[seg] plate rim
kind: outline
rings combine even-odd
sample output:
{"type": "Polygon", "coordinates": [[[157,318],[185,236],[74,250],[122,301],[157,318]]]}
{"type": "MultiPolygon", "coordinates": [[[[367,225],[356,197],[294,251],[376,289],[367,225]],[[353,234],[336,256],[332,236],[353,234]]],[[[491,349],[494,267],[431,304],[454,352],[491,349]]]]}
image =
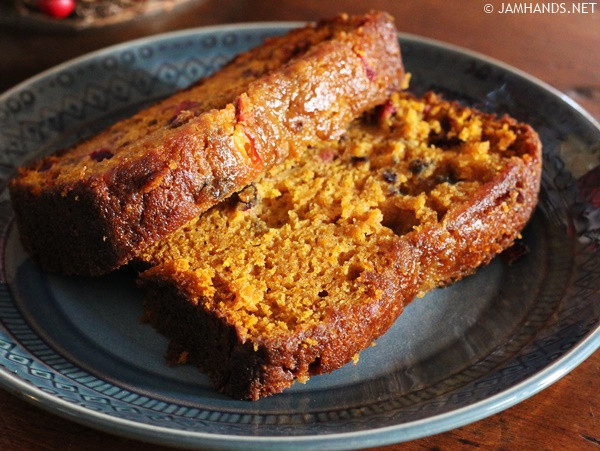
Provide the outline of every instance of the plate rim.
{"type": "MultiPolygon", "coordinates": [[[[95,411],[61,399],[44,391],[9,371],[0,363],[0,387],[35,406],[76,423],[112,434],[158,444],[180,447],[210,447],[216,449],[326,449],[352,449],[384,445],[407,441],[444,432],[483,419],[517,404],[540,392],[566,375],[585,360],[600,347],[600,323],[567,352],[538,372],[507,389],[469,405],[443,413],[404,423],[365,430],[321,435],[281,436],[231,435],[178,429],[152,425],[95,411]]],[[[38,81],[78,64],[134,46],[149,44],[166,39],[175,39],[199,33],[248,30],[257,31],[269,28],[291,29],[305,25],[306,21],[264,21],[195,27],[143,37],[102,48],[71,59],[45,70],[19,83],[0,94],[0,102],[38,81]]],[[[461,46],[416,34],[399,32],[399,40],[415,41],[447,51],[455,52],[485,62],[516,75],[563,102],[600,132],[600,122],[574,100],[558,89],[534,76],[500,60],[461,46]]],[[[5,329],[8,336],[20,343],[9,331],[5,329]]]]}
{"type": "MultiPolygon", "coordinates": [[[[110,54],[134,45],[141,45],[145,42],[151,42],[159,40],[175,38],[199,32],[212,32],[243,29],[258,30],[268,27],[294,29],[313,22],[309,21],[265,21],[263,22],[245,22],[194,27],[146,36],[115,44],[80,55],[46,69],[41,72],[22,81],[0,93],[0,101],[27,86],[65,68],[106,54],[110,54]]],[[[557,97],[576,110],[596,127],[600,129],[600,122],[576,101],[557,88],[539,78],[503,61],[474,50],[458,45],[429,37],[407,32],[396,32],[399,39],[411,40],[442,48],[485,61],[530,81],[557,97]]]]}
{"type": "Polygon", "coordinates": [[[478,421],[515,405],[540,392],[569,373],[600,347],[600,326],[577,345],[543,370],[506,390],[470,405],[441,414],[406,423],[361,431],[329,434],[325,435],[281,436],[258,436],[217,434],[168,428],[146,424],[97,412],[50,395],[20,379],[0,366],[0,386],[10,392],[38,407],[72,421],[102,431],[144,441],[152,438],[152,443],[181,447],[199,446],[214,449],[255,449],[259,450],[278,449],[296,450],[300,448],[308,450],[322,450],[353,449],[381,446],[408,441],[440,433],[478,421]]]}

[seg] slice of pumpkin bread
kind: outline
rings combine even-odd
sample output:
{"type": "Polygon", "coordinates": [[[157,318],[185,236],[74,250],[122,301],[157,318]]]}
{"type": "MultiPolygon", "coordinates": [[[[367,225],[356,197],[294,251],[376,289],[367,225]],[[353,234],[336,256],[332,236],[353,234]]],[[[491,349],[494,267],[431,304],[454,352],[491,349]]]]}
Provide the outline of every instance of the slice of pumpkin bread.
{"type": "Polygon", "coordinates": [[[172,363],[189,361],[209,374],[218,390],[240,399],[255,399],[282,391],[296,380],[305,381],[312,375],[329,372],[349,362],[389,328],[399,314],[416,295],[469,274],[514,242],[535,207],[540,180],[541,146],[534,130],[508,117],[499,118],[443,101],[432,93],[419,100],[407,94],[394,94],[389,101],[352,123],[344,135],[335,143],[317,145],[273,167],[261,178],[143,252],[139,261],[148,266],[139,279],[146,292],[146,320],[172,341],[167,357],[172,363]]]}
{"type": "Polygon", "coordinates": [[[339,137],[352,119],[381,102],[401,84],[403,73],[397,36],[392,18],[383,13],[373,12],[363,16],[342,16],[267,40],[264,45],[240,55],[224,68],[193,86],[110,127],[101,133],[69,149],[61,150],[22,169],[10,183],[10,192],[21,238],[25,248],[44,269],[71,274],[95,275],[107,272],[124,264],[140,251],[255,179],[262,171],[310,144],[339,137]]]}

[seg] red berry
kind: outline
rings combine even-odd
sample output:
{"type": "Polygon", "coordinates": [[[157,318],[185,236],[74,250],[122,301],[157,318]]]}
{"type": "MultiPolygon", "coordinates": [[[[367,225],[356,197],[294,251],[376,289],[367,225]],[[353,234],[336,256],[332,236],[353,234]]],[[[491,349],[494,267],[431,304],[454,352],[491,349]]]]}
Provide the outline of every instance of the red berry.
{"type": "Polygon", "coordinates": [[[37,0],[37,6],[40,11],[45,14],[55,18],[59,18],[59,19],[68,17],[72,13],[74,9],[76,4],[76,0],[37,0]]]}

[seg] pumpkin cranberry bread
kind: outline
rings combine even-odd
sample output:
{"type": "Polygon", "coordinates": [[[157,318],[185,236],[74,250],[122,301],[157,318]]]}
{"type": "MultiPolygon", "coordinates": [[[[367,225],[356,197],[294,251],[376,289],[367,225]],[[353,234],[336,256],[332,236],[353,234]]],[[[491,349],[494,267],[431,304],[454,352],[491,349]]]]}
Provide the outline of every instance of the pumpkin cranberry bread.
{"type": "Polygon", "coordinates": [[[275,166],[261,178],[143,252],[138,259],[150,266],[141,274],[140,283],[146,290],[146,319],[171,341],[168,357],[171,362],[191,362],[207,372],[219,390],[239,399],[256,399],[278,392],[294,382],[341,367],[386,331],[414,296],[465,276],[513,243],[536,205],[541,170],[541,145],[533,129],[508,117],[499,118],[443,101],[432,93],[419,100],[407,94],[394,94],[386,103],[352,123],[345,134],[335,143],[322,143],[275,166]]]}
{"type": "Polygon", "coordinates": [[[223,69],[193,86],[112,126],[103,132],[72,148],[60,151],[22,169],[10,185],[10,192],[22,241],[26,250],[44,269],[71,274],[95,275],[107,272],[127,262],[140,251],[255,179],[263,170],[315,142],[339,137],[352,119],[381,102],[402,82],[403,72],[396,32],[391,18],[383,13],[373,12],[363,16],[349,17],[345,15],[268,40],[264,45],[241,55],[223,69]]]}

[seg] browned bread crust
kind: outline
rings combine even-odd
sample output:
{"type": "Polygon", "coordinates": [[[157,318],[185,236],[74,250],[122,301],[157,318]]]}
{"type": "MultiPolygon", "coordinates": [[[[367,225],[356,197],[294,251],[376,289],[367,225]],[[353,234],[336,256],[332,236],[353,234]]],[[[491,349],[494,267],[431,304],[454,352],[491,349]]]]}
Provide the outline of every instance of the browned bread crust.
{"type": "Polygon", "coordinates": [[[392,19],[386,14],[373,12],[359,17],[342,16],[270,40],[261,47],[241,55],[223,69],[192,87],[111,127],[105,131],[70,149],[60,151],[22,169],[10,184],[10,193],[23,246],[44,269],[69,274],[97,275],[121,266],[142,250],[256,178],[262,171],[309,144],[338,137],[353,118],[381,101],[402,83],[403,73],[396,33],[392,19]]]}
{"type": "Polygon", "coordinates": [[[440,223],[427,225],[418,231],[409,233],[405,238],[418,250],[419,260],[419,285],[422,293],[433,288],[446,285],[474,272],[479,266],[487,264],[495,256],[512,245],[529,219],[537,203],[541,177],[541,144],[536,132],[529,126],[506,116],[496,121],[492,115],[482,115],[485,121],[493,121],[514,131],[517,137],[514,147],[519,158],[509,160],[493,179],[485,183],[474,193],[469,201],[451,208],[440,223]]]}
{"type": "Polygon", "coordinates": [[[334,145],[319,145],[296,159],[277,165],[255,183],[140,254],[140,260],[152,266],[141,274],[141,284],[146,290],[146,320],[172,341],[167,356],[172,363],[189,362],[208,372],[217,389],[238,399],[257,399],[283,390],[294,382],[341,367],[388,329],[404,307],[417,295],[466,276],[513,243],[535,209],[541,176],[541,144],[535,131],[509,117],[498,118],[445,101],[430,93],[420,100],[399,94],[351,125],[346,134],[334,145]]]}
{"type": "Polygon", "coordinates": [[[202,298],[195,289],[193,280],[178,272],[170,263],[150,269],[143,274],[141,281],[147,292],[145,299],[145,319],[170,340],[167,359],[170,364],[190,363],[207,372],[217,390],[237,399],[255,400],[280,392],[291,385],[296,379],[305,382],[310,376],[334,371],[353,359],[357,359],[359,352],[371,345],[374,340],[386,332],[416,293],[417,270],[412,248],[402,241],[389,242],[389,249],[383,249],[388,266],[376,272],[365,272],[359,283],[373,293],[382,292],[368,303],[350,303],[329,311],[321,322],[295,331],[286,336],[265,336],[259,341],[241,338],[238,327],[224,318],[219,308],[204,308],[202,298]]]}

